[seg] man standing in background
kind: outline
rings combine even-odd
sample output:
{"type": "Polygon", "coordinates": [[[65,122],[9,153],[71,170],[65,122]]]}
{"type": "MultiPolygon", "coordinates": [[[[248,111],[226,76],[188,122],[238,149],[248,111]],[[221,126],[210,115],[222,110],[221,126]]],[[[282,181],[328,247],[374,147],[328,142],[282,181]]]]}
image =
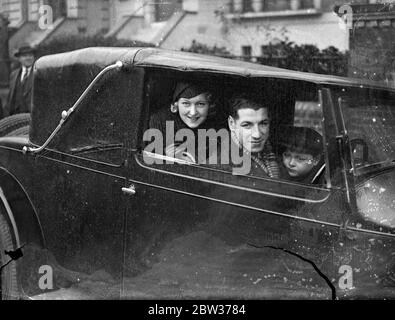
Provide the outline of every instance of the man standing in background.
{"type": "Polygon", "coordinates": [[[12,72],[10,78],[10,87],[6,105],[4,109],[4,117],[20,113],[27,113],[31,111],[30,108],[32,88],[33,72],[33,66],[35,59],[35,49],[28,45],[22,45],[17,51],[14,56],[18,59],[22,66],[12,72]]]}

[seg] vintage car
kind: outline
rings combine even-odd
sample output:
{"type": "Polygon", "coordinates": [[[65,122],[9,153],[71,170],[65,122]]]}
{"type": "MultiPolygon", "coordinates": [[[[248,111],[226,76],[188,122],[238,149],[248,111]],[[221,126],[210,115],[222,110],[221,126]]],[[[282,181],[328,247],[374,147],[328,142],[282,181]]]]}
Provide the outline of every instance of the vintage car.
{"type": "Polygon", "coordinates": [[[2,298],[37,299],[58,297],[80,299],[190,299],[284,299],[395,298],[395,89],[369,81],[291,71],[223,58],[150,48],[89,48],[76,51],[42,57],[35,63],[30,133],[0,137],[0,242],[2,298]],[[317,182],[306,183],[230,172],[218,167],[175,159],[146,150],[147,143],[143,138],[153,113],[170,106],[175,82],[197,80],[209,83],[216,98],[215,115],[218,124],[227,131],[227,101],[235,92],[254,93],[270,108],[270,139],[274,151],[281,160],[278,141],[287,126],[309,127],[323,136],[323,162],[317,182]]]}

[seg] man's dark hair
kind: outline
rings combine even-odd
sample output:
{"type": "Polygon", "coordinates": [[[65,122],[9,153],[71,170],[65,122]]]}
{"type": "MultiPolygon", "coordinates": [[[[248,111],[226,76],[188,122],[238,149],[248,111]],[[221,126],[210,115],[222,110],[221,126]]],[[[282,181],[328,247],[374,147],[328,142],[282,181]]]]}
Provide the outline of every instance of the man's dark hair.
{"type": "Polygon", "coordinates": [[[266,108],[269,115],[269,109],[265,104],[259,103],[256,101],[251,99],[244,96],[237,96],[239,97],[234,97],[229,100],[229,114],[235,119],[237,119],[239,115],[238,116],[238,111],[242,109],[247,109],[247,108],[255,110],[258,110],[262,108],[266,108]]]}

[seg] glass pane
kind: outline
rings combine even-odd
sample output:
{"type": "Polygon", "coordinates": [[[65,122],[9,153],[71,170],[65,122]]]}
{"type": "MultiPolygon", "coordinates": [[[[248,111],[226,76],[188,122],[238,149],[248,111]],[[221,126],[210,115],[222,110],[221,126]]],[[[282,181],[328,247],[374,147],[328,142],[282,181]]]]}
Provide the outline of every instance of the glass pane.
{"type": "MultiPolygon", "coordinates": [[[[355,169],[362,168],[368,169],[377,164],[390,162],[395,160],[395,95],[393,92],[364,89],[355,89],[347,88],[339,92],[338,96],[352,148],[353,165],[355,169]]],[[[356,174],[363,172],[357,169],[356,174]]]]}

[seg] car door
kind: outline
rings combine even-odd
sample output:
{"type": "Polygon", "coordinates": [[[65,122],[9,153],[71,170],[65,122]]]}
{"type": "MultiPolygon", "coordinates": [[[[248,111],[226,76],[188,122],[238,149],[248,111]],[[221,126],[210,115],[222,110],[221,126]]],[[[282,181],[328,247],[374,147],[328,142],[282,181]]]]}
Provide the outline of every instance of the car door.
{"type": "Polygon", "coordinates": [[[346,296],[357,296],[367,298],[378,298],[393,297],[395,284],[394,280],[395,262],[394,258],[395,224],[395,213],[393,204],[395,200],[394,177],[394,137],[395,133],[393,125],[395,97],[393,91],[383,89],[343,87],[332,87],[334,108],[340,116],[339,126],[345,137],[345,159],[347,166],[345,173],[349,176],[350,212],[344,218],[344,226],[342,240],[336,247],[338,254],[337,264],[343,267],[343,278],[340,292],[346,296]]]}
{"type": "Polygon", "coordinates": [[[94,86],[88,95],[77,108],[71,118],[66,122],[45,151],[32,158],[34,168],[41,180],[30,181],[32,200],[36,204],[47,245],[49,262],[54,270],[55,288],[74,286],[72,290],[64,292],[74,298],[89,299],[115,299],[120,298],[123,259],[124,229],[124,221],[128,203],[122,190],[126,182],[126,151],[130,138],[130,126],[135,96],[139,94],[137,81],[132,72],[114,72],[94,86]]]}
{"type": "MultiPolygon", "coordinates": [[[[127,256],[124,281],[125,297],[192,297],[196,298],[203,297],[281,297],[288,288],[296,288],[291,295],[302,297],[313,295],[331,297],[332,291],[328,277],[323,277],[315,271],[313,264],[322,269],[324,274],[333,275],[333,243],[338,237],[341,222],[343,194],[342,187],[336,183],[331,184],[329,173],[322,173],[327,175],[328,183],[322,185],[302,184],[279,179],[234,175],[230,172],[207,166],[190,164],[147,152],[142,148],[131,152],[129,179],[132,211],[128,216],[127,256]]],[[[321,103],[317,86],[308,85],[305,90],[317,90],[304,96],[299,94],[300,100],[313,95],[314,101],[293,100],[289,110],[293,123],[306,120],[313,128],[316,124],[323,131],[321,103]],[[314,119],[309,118],[314,113],[314,119]]],[[[283,87],[273,84],[272,94],[277,96],[297,91],[294,83],[281,82],[283,87]]],[[[280,112],[272,117],[275,124],[285,117],[280,112]]],[[[329,112],[327,122],[334,122],[329,112]]]]}

